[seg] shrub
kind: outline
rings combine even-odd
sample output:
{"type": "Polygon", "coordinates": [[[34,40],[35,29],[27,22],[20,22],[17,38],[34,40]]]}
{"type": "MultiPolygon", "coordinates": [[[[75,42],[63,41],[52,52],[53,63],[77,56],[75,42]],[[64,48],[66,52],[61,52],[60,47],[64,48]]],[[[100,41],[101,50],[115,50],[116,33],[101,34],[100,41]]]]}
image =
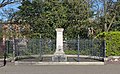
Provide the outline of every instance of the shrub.
{"type": "Polygon", "coordinates": [[[98,38],[102,38],[103,36],[106,41],[106,56],[120,56],[120,31],[116,31],[118,32],[105,32],[101,33],[96,37],[98,38]]]}
{"type": "Polygon", "coordinates": [[[78,54],[77,50],[64,50],[65,54],[69,54],[74,55],[78,54]]]}

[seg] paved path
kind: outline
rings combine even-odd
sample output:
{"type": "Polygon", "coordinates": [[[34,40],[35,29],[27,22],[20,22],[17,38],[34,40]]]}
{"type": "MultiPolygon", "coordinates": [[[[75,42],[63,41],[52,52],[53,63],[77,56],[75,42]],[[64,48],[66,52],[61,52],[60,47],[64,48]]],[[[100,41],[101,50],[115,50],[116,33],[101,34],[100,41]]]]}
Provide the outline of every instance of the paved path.
{"type": "Polygon", "coordinates": [[[110,64],[109,65],[99,66],[42,66],[28,65],[18,65],[20,66],[16,65],[18,66],[12,65],[8,65],[4,67],[1,67],[0,70],[0,74],[120,74],[120,64],[114,64],[116,65],[110,64]]]}

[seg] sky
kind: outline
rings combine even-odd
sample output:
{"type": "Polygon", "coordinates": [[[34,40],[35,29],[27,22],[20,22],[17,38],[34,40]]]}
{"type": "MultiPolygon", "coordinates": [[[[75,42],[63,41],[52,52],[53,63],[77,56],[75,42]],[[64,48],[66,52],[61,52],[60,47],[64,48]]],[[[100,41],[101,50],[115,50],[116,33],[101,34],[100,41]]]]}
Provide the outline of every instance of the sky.
{"type": "MultiPolygon", "coordinates": [[[[14,11],[15,12],[19,10],[18,7],[22,4],[18,3],[13,3],[15,4],[10,4],[5,6],[5,7],[0,8],[0,19],[3,19],[5,22],[7,19],[7,15],[4,16],[2,15],[3,11],[1,11],[5,9],[8,10],[13,9],[14,11]],[[5,16],[6,16],[6,17],[5,18],[5,16]]],[[[9,13],[10,13],[10,12],[9,11],[9,13]]]]}
{"type": "MultiPolygon", "coordinates": [[[[7,14],[6,17],[1,14],[1,13],[3,9],[10,10],[8,9],[13,9],[14,11],[15,12],[19,10],[18,7],[22,4],[19,2],[22,2],[22,0],[18,0],[20,1],[13,4],[9,4],[2,8],[0,8],[0,21],[2,18],[5,22],[7,19],[7,14]]],[[[12,1],[16,1],[14,0],[8,0],[12,2],[12,1]]],[[[2,1],[3,0],[0,0],[0,4],[2,1]]],[[[32,0],[28,0],[31,2],[32,2],[32,0]]]]}

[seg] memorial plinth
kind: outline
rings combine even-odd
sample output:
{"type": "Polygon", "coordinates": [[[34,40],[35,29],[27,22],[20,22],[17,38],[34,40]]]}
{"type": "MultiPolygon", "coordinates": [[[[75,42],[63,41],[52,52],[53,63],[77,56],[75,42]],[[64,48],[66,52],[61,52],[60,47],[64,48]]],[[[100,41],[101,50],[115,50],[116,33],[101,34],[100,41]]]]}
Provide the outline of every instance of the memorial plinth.
{"type": "Polygon", "coordinates": [[[56,50],[52,58],[52,61],[57,62],[63,62],[67,61],[67,58],[63,50],[63,30],[65,29],[61,28],[57,28],[56,30],[57,34],[56,41],[56,50]]]}

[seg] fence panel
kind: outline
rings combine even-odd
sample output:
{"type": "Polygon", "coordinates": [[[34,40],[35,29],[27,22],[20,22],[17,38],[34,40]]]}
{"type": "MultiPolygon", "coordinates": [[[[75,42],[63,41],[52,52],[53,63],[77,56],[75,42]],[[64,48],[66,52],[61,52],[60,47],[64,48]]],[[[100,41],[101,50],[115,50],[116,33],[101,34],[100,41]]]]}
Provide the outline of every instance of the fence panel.
{"type": "Polygon", "coordinates": [[[6,52],[8,57],[14,57],[12,58],[18,57],[16,58],[20,57],[18,58],[23,57],[25,57],[23,58],[27,57],[31,58],[36,57],[41,59],[42,57],[42,55],[51,54],[53,54],[55,51],[55,40],[47,39],[15,39],[13,43],[13,40],[10,40],[6,41],[6,52]],[[15,50],[15,54],[14,52],[15,50]]]}
{"type": "Polygon", "coordinates": [[[79,54],[82,55],[96,56],[103,57],[104,55],[104,51],[103,42],[100,40],[85,39],[80,39],[79,42],[77,40],[78,39],[73,39],[75,40],[68,40],[64,42],[64,49],[67,55],[68,54],[77,54],[78,52],[78,43],[79,43],[79,50],[80,50],[79,54]]]}
{"type": "MultiPolygon", "coordinates": [[[[29,39],[25,40],[21,39],[16,39],[14,43],[13,43],[12,39],[11,41],[7,41],[6,46],[7,49],[6,52],[8,56],[8,57],[12,57],[14,54],[16,58],[17,57],[28,57],[36,60],[36,58],[40,60],[41,58],[41,61],[43,57],[41,56],[44,55],[53,55],[55,51],[56,47],[56,43],[55,42],[57,41],[50,39],[44,39],[40,38],[42,39],[29,39]],[[15,48],[15,54],[13,52],[13,48],[15,48]]],[[[73,39],[71,40],[67,40],[63,42],[63,47],[66,55],[78,55],[91,56],[100,57],[104,57],[104,49],[103,42],[100,40],[84,39],[73,39]],[[79,48],[79,52],[78,50],[79,48]]],[[[70,57],[69,59],[71,59],[70,57]]]]}

